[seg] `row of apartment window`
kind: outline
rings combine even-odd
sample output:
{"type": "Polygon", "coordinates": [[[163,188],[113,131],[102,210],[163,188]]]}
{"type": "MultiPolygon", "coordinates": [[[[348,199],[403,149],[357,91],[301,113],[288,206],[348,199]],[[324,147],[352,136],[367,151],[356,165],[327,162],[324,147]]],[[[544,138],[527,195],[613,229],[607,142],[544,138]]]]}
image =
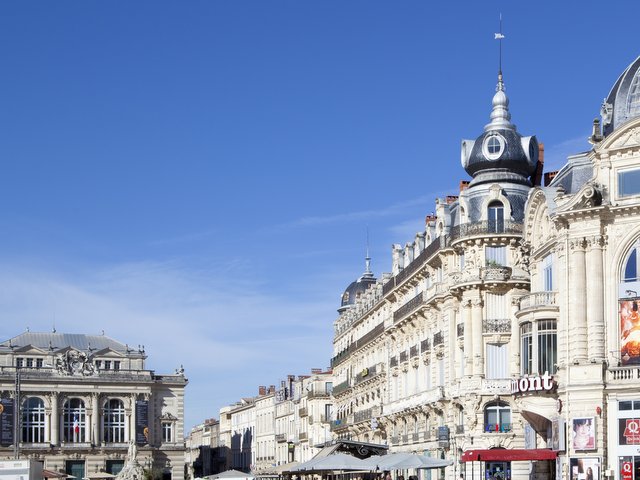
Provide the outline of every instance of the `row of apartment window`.
{"type": "MultiPolygon", "coordinates": [[[[17,357],[16,360],[16,367],[21,368],[41,368],[45,365],[42,358],[22,357],[17,357]]],[[[102,360],[96,360],[94,363],[95,367],[100,370],[120,370],[121,363],[120,361],[102,360]]]]}
{"type": "MultiPolygon", "coordinates": [[[[62,424],[61,441],[69,443],[82,443],[88,441],[87,414],[84,401],[80,399],[70,399],[64,403],[62,413],[62,424]]],[[[21,441],[28,443],[45,443],[45,427],[47,422],[45,412],[45,408],[43,400],[37,397],[28,397],[22,404],[22,416],[21,441]]],[[[118,399],[110,399],[103,404],[103,413],[101,419],[101,440],[106,443],[123,443],[127,441],[125,434],[126,417],[124,403],[118,399]]],[[[162,443],[168,443],[173,442],[173,422],[162,422],[162,443]]]]}

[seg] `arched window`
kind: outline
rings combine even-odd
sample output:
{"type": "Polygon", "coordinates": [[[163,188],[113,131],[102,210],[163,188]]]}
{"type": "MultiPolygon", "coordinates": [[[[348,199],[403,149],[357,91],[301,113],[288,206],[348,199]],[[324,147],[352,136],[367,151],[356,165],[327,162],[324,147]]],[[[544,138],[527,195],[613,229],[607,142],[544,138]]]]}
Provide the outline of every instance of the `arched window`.
{"type": "Polygon", "coordinates": [[[640,272],[639,263],[640,259],[640,255],[638,251],[640,248],[640,240],[636,242],[628,254],[626,260],[620,273],[619,294],[620,347],[620,361],[622,365],[635,365],[640,364],[640,272]]]}
{"type": "Polygon", "coordinates": [[[123,402],[118,399],[110,399],[105,402],[103,410],[102,425],[103,441],[107,443],[121,443],[125,442],[125,411],[123,402]]]}
{"type": "Polygon", "coordinates": [[[22,405],[22,442],[29,443],[44,443],[45,427],[45,412],[44,403],[42,399],[35,397],[30,397],[25,399],[22,405]]]}
{"type": "Polygon", "coordinates": [[[511,409],[509,405],[503,402],[493,402],[486,405],[484,413],[485,423],[485,432],[503,433],[512,431],[511,416],[511,409]]]}
{"type": "Polygon", "coordinates": [[[80,399],[75,398],[66,401],[63,408],[63,442],[74,443],[85,442],[87,437],[86,432],[86,411],[84,401],[80,399]]]}
{"type": "Polygon", "coordinates": [[[487,213],[488,225],[488,231],[491,233],[502,233],[504,230],[504,208],[503,204],[499,201],[493,201],[489,204],[487,213]]]}

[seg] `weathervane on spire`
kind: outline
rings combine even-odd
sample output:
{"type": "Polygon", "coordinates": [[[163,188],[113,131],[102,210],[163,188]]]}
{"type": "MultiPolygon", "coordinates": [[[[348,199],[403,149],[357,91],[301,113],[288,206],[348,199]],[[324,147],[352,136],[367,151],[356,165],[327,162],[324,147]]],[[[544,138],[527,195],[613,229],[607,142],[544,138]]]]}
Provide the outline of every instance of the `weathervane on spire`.
{"type": "Polygon", "coordinates": [[[369,254],[369,229],[367,225],[366,232],[366,247],[365,268],[365,275],[372,275],[371,266],[370,268],[371,258],[369,254]]]}
{"type": "Polygon", "coordinates": [[[502,73],[501,65],[502,57],[502,41],[505,37],[505,36],[502,32],[502,15],[500,12],[499,23],[499,32],[494,34],[494,39],[498,40],[499,42],[499,75],[503,74],[502,73]]]}

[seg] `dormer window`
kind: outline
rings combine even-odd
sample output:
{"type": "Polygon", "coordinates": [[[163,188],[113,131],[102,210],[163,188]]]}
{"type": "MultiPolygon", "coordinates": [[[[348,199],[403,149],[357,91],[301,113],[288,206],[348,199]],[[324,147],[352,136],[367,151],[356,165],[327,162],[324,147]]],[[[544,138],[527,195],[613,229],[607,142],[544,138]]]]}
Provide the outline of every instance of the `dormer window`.
{"type": "Polygon", "coordinates": [[[502,154],[505,148],[505,140],[501,135],[493,134],[486,137],[483,146],[483,153],[485,157],[491,160],[495,160],[499,158],[502,154]]]}

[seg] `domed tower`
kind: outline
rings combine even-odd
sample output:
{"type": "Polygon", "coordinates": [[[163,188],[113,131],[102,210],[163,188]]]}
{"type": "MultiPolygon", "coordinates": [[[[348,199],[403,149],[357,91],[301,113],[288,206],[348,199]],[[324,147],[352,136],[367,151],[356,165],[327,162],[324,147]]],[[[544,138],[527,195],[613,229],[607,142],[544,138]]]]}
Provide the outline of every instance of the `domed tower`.
{"type": "Polygon", "coordinates": [[[489,123],[484,128],[484,132],[474,140],[462,140],[461,163],[466,172],[473,178],[463,196],[461,206],[465,207],[459,223],[490,221],[487,200],[502,204],[504,210],[501,218],[494,220],[521,222],[523,217],[523,209],[529,190],[532,185],[531,177],[535,174],[538,164],[538,143],[535,136],[524,137],[518,133],[516,127],[511,121],[508,98],[506,94],[502,73],[499,71],[496,92],[493,98],[493,105],[489,123]]]}
{"type": "Polygon", "coordinates": [[[341,314],[344,312],[352,305],[355,303],[356,299],[362,295],[370,286],[375,284],[377,281],[372,272],[370,266],[371,259],[367,253],[365,260],[365,272],[355,281],[350,284],[345,290],[341,297],[341,305],[337,312],[341,314]]]}
{"type": "Polygon", "coordinates": [[[603,124],[603,132],[605,137],[609,135],[615,129],[627,121],[640,117],[640,57],[638,57],[620,76],[602,105],[601,109],[601,113],[603,124]]]}

